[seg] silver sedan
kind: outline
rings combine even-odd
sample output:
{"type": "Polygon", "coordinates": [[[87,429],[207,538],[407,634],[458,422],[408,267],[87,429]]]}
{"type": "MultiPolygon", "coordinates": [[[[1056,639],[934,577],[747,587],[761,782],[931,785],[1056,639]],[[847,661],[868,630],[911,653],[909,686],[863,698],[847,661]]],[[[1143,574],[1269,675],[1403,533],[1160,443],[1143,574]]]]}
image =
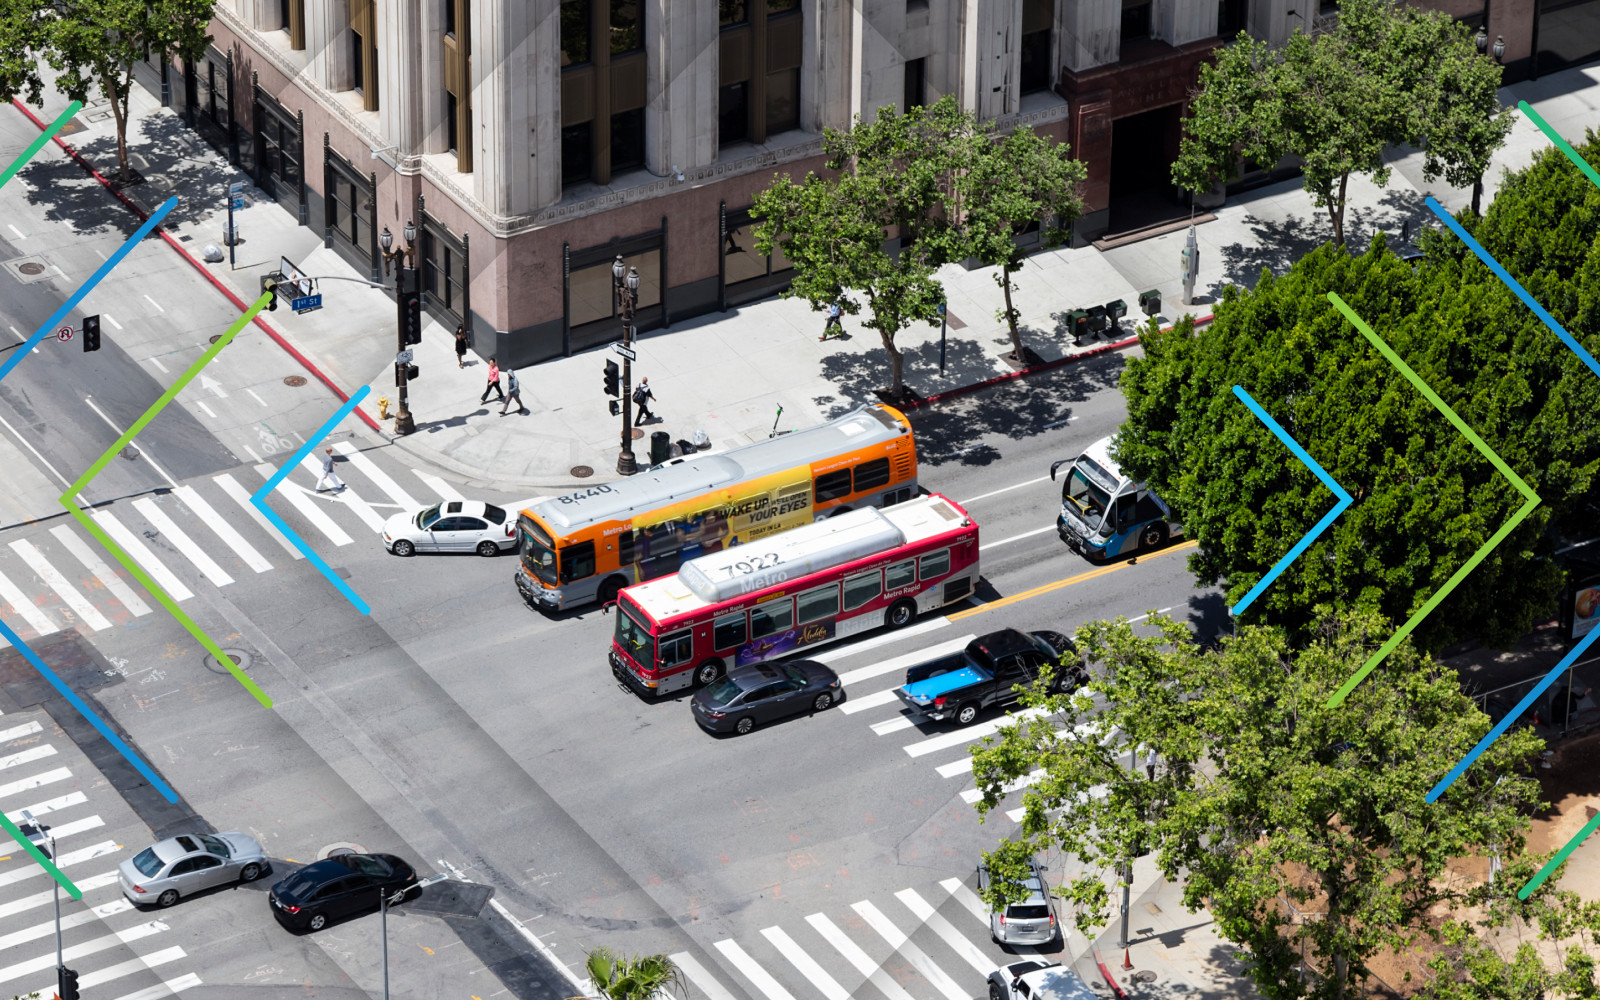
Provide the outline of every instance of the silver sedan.
{"type": "Polygon", "coordinates": [[[387,520],[382,530],[385,548],[397,556],[410,556],[417,552],[475,552],[486,557],[517,549],[516,522],[502,507],[476,501],[455,500],[442,502],[416,512],[397,514],[387,520]]]}
{"type": "Polygon", "coordinates": [[[119,883],[124,896],[136,905],[171,906],[183,897],[223,884],[253,881],[269,868],[269,863],[259,843],[248,835],[238,831],[215,834],[183,834],[158,842],[119,865],[119,883]]]}

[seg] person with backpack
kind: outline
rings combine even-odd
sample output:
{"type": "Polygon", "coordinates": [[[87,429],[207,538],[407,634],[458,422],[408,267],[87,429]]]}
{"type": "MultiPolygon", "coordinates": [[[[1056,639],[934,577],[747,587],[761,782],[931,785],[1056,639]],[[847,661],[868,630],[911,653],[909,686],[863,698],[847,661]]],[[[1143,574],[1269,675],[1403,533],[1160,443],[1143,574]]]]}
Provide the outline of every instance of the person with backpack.
{"type": "Polygon", "coordinates": [[[640,426],[647,420],[653,420],[656,416],[648,409],[648,402],[655,398],[653,392],[648,386],[648,378],[644,377],[635,389],[632,395],[632,401],[638,409],[635,426],[640,426]]]}
{"type": "Polygon", "coordinates": [[[508,410],[510,401],[514,399],[518,402],[519,414],[527,412],[520,395],[520,383],[514,370],[507,370],[506,398],[500,415],[505,416],[508,410]]]}

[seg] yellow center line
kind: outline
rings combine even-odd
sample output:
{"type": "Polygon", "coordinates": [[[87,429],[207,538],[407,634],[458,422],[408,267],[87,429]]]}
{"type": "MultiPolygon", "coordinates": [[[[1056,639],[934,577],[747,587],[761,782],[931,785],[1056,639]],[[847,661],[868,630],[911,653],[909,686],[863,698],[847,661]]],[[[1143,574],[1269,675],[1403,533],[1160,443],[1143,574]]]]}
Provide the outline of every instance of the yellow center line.
{"type": "MultiPolygon", "coordinates": [[[[1034,597],[1127,568],[1133,563],[1121,562],[1089,571],[1072,577],[1047,584],[1013,595],[1001,598],[974,608],[947,615],[951,622],[1030,599],[1034,597]]],[[[1186,550],[1197,546],[1197,541],[1191,540],[1138,558],[1146,559],[1186,550]]]]}

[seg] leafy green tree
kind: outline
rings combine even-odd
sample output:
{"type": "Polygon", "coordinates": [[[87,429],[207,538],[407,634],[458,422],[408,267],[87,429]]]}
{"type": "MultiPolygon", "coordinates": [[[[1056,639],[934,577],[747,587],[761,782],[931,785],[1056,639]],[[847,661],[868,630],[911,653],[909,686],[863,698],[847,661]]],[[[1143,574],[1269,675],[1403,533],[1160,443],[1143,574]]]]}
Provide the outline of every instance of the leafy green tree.
{"type": "Polygon", "coordinates": [[[669,988],[687,998],[687,985],[681,971],[668,956],[661,954],[624,958],[603,945],[587,953],[586,969],[604,1000],[656,1000],[669,988]]]}
{"type": "Polygon", "coordinates": [[[120,180],[130,179],[126,135],[135,64],[149,56],[163,62],[177,56],[189,62],[199,59],[212,38],[205,31],[212,18],[213,0],[0,0],[0,96],[9,99],[24,93],[28,102],[39,106],[42,87],[36,60],[40,57],[57,72],[56,89],[73,100],[88,102],[91,89],[97,89],[109,102],[115,120],[120,180]]]}
{"type": "Polygon", "coordinates": [[[1248,625],[1210,652],[1195,645],[1187,626],[1152,613],[1160,637],[1140,637],[1126,620],[1088,623],[1075,636],[1097,672],[1087,690],[1071,695],[1028,693],[1023,703],[1048,706],[1049,714],[1004,727],[991,745],[972,749],[981,816],[997,809],[1004,786],[1042,768],[1025,793],[1021,829],[985,858],[996,878],[1016,879],[1019,858],[1054,847],[1073,855],[1086,869],[1061,891],[1079,907],[1078,926],[1087,930],[1107,922],[1107,891],[1100,870],[1120,865],[1140,842],[1152,849],[1167,880],[1184,879],[1184,905],[1209,908],[1223,937],[1247,950],[1253,983],[1268,1000],[1346,1000],[1374,957],[1404,948],[1425,933],[1436,909],[1460,905],[1469,895],[1461,880],[1443,877],[1452,859],[1492,853],[1520,865],[1529,809],[1538,801],[1538,784],[1525,776],[1543,743],[1523,728],[1502,736],[1432,805],[1424,797],[1489,728],[1489,721],[1460,690],[1457,678],[1403,642],[1337,709],[1326,707],[1330,696],[1394,630],[1394,624],[1368,612],[1351,612],[1325,622],[1316,640],[1293,650],[1281,630],[1248,625]],[[1129,779],[1111,775],[1119,762],[1095,747],[1112,738],[1149,749],[1146,774],[1129,779]],[[1296,971],[1302,949],[1324,977],[1304,984],[1296,971]],[[1290,921],[1282,902],[1321,919],[1290,921]]]}
{"type": "Polygon", "coordinates": [[[1391,0],[1350,0],[1341,3],[1337,28],[1314,38],[1297,29],[1280,51],[1243,34],[1222,50],[1215,64],[1202,67],[1200,89],[1191,104],[1179,155],[1172,168],[1173,181],[1190,192],[1201,193],[1234,169],[1241,155],[1269,165],[1292,153],[1304,159],[1304,187],[1316,206],[1328,210],[1335,245],[1343,246],[1348,181],[1351,174],[1367,174],[1381,187],[1390,173],[1381,156],[1386,147],[1407,143],[1424,147],[1429,178],[1441,172],[1451,179],[1479,176],[1511,127],[1509,113],[1494,115],[1500,67],[1478,54],[1466,30],[1446,14],[1391,0]]]}

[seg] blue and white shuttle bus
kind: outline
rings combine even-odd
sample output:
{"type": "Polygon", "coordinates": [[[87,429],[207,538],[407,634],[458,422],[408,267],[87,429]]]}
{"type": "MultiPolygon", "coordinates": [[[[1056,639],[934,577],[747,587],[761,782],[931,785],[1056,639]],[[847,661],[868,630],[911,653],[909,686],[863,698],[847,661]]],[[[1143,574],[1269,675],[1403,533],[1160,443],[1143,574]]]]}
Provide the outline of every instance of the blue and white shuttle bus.
{"type": "Polygon", "coordinates": [[[1054,463],[1049,471],[1053,482],[1061,466],[1069,466],[1063,481],[1061,510],[1057,522],[1058,533],[1070,547],[1093,561],[1107,560],[1158,548],[1172,539],[1182,537],[1184,529],[1167,506],[1154,492],[1124,476],[1110,454],[1111,436],[1091,444],[1079,457],[1054,463]]]}

